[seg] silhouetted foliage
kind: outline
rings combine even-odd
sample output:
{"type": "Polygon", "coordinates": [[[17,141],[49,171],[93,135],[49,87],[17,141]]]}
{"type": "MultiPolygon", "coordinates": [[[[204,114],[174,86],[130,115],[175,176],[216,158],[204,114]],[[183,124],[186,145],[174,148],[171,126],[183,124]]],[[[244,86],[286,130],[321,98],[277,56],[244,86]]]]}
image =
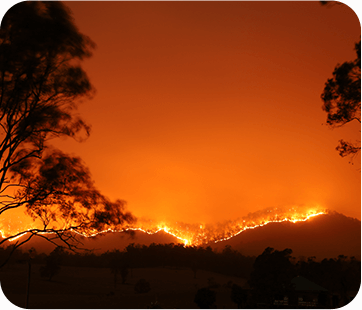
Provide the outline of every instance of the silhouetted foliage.
{"type": "Polygon", "coordinates": [[[331,6],[343,4],[339,2],[334,0],[328,1],[327,1],[322,0],[318,2],[323,6],[331,7],[331,6]]]}
{"type": "Polygon", "coordinates": [[[198,306],[201,309],[207,309],[214,308],[214,304],[216,300],[216,292],[208,288],[202,288],[198,290],[195,296],[194,301],[198,306]]]}
{"type": "Polygon", "coordinates": [[[49,278],[48,279],[50,282],[54,276],[59,273],[59,272],[61,268],[60,263],[61,265],[62,258],[64,251],[62,247],[57,247],[47,256],[46,261],[46,265],[41,267],[40,266],[40,271],[41,277],[49,278]]]}
{"type": "MultiPolygon", "coordinates": [[[[15,243],[19,246],[41,232],[55,232],[54,238],[40,235],[56,244],[56,238],[71,247],[76,245],[74,235],[68,233],[70,229],[83,233],[103,229],[111,225],[121,225],[126,221],[132,221],[133,217],[124,211],[125,201],[111,202],[96,189],[91,179],[89,171],[79,158],[65,154],[50,147],[49,140],[58,137],[71,137],[81,141],[89,135],[90,127],[75,112],[81,98],[89,97],[93,92],[93,88],[86,74],[80,66],[80,61],[91,56],[91,51],[95,45],[88,37],[80,33],[74,24],[68,8],[62,2],[30,2],[26,1],[15,5],[6,13],[2,21],[0,32],[0,124],[1,128],[0,159],[0,216],[15,208],[25,206],[29,215],[36,219],[40,219],[43,224],[41,228],[31,230],[26,239],[15,243]]],[[[9,238],[4,238],[0,243],[6,242],[9,238]]]]}
{"type": "MultiPolygon", "coordinates": [[[[182,273],[188,273],[191,278],[192,274],[190,268],[195,258],[198,260],[200,269],[248,279],[249,286],[240,287],[231,281],[221,286],[212,276],[208,280],[208,285],[205,289],[213,291],[228,289],[230,298],[240,308],[251,308],[264,307],[268,308],[283,307],[284,297],[288,296],[288,308],[301,307],[298,303],[298,297],[302,297],[304,302],[315,304],[319,308],[337,308],[349,303],[360,288],[361,262],[355,258],[340,255],[336,258],[326,258],[318,262],[315,257],[302,258],[297,262],[291,261],[291,249],[286,249],[281,252],[268,247],[259,257],[245,257],[228,247],[220,253],[200,247],[185,247],[172,244],[153,244],[149,246],[132,244],[123,251],[116,250],[98,254],[90,252],[73,252],[66,249],[60,252],[61,260],[57,260],[63,266],[103,268],[109,272],[109,268],[117,268],[118,274],[122,276],[122,266],[130,264],[132,268],[175,267],[182,273]],[[301,276],[326,289],[328,291],[299,292],[292,286],[292,280],[297,276],[301,276]],[[156,261],[156,257],[162,257],[166,252],[168,256],[167,265],[163,265],[163,260],[156,261]],[[242,259],[233,261],[231,267],[229,258],[234,256],[242,259]],[[251,275],[244,276],[250,269],[254,266],[251,275]],[[175,259],[181,254],[182,260],[175,259]],[[234,274],[230,270],[234,268],[234,274]]],[[[32,264],[54,265],[53,255],[56,251],[49,255],[33,253],[32,264]]],[[[9,263],[14,269],[14,264],[26,264],[29,260],[29,252],[23,252],[18,248],[9,263]]],[[[216,307],[211,303],[206,304],[208,294],[202,290],[198,297],[203,307],[216,307]]],[[[143,279],[134,289],[145,293],[150,287],[149,282],[143,279]]],[[[11,248],[0,248],[0,258],[8,255],[11,248]]],[[[114,291],[110,294],[114,295],[114,291]]]]}
{"type": "MultiPolygon", "coordinates": [[[[333,78],[328,79],[321,97],[324,103],[323,109],[327,114],[327,125],[333,127],[340,127],[355,120],[361,123],[361,41],[355,44],[355,49],[357,56],[355,60],[346,62],[337,65],[333,72],[333,78]]],[[[357,143],[353,143],[342,140],[340,140],[336,149],[341,157],[350,156],[354,156],[360,152],[361,148],[360,141],[357,143]]]]}
{"type": "Polygon", "coordinates": [[[248,281],[249,285],[254,291],[254,298],[260,301],[263,301],[270,305],[272,305],[276,294],[282,294],[287,290],[291,289],[290,282],[292,278],[296,276],[296,273],[293,265],[290,261],[292,250],[290,249],[286,249],[282,251],[275,250],[269,247],[264,250],[264,252],[256,258],[253,266],[253,270],[248,281]]]}
{"type": "Polygon", "coordinates": [[[219,253],[215,252],[209,247],[205,248],[201,247],[185,247],[181,244],[152,244],[149,246],[132,244],[126,246],[126,251],[125,255],[130,268],[143,267],[157,267],[162,266],[187,267],[192,270],[194,278],[200,269],[212,271],[224,274],[242,277],[248,277],[254,261],[254,257],[243,256],[240,252],[233,250],[230,246],[229,250],[219,253]]]}
{"type": "Polygon", "coordinates": [[[237,284],[233,284],[231,290],[231,300],[235,303],[237,304],[238,308],[244,308],[247,302],[248,295],[247,290],[246,290],[242,288],[238,285],[237,284]]]}
{"type": "MultiPolygon", "coordinates": [[[[335,298],[335,303],[341,303],[340,306],[348,303],[348,292],[358,291],[360,287],[361,275],[361,262],[356,260],[354,257],[348,258],[341,254],[338,258],[326,258],[319,262],[317,262],[312,258],[308,259],[308,261],[299,261],[296,265],[296,269],[299,275],[305,276],[310,280],[329,290],[327,291],[338,293],[341,298],[341,300],[335,298]]],[[[320,302],[325,302],[325,296],[320,295],[319,298],[320,302]]]]}
{"type": "Polygon", "coordinates": [[[134,288],[136,293],[141,294],[149,292],[151,288],[150,287],[150,283],[144,279],[141,279],[136,283],[134,288]]]}

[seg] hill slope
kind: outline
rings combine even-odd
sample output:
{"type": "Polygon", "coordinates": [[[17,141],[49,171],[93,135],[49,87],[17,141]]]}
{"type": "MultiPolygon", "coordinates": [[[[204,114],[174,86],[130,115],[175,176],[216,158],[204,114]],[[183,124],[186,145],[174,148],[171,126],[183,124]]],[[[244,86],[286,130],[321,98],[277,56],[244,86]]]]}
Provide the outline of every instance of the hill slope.
{"type": "Polygon", "coordinates": [[[294,257],[304,256],[306,257],[315,256],[319,259],[326,258],[332,258],[342,254],[348,256],[354,256],[359,259],[361,258],[361,222],[356,219],[348,217],[338,213],[328,213],[330,214],[320,215],[307,221],[294,223],[289,222],[273,223],[255,229],[247,230],[229,240],[220,242],[211,246],[215,249],[222,249],[228,244],[245,255],[260,255],[267,246],[278,250],[282,250],[286,248],[292,248],[294,257]]]}

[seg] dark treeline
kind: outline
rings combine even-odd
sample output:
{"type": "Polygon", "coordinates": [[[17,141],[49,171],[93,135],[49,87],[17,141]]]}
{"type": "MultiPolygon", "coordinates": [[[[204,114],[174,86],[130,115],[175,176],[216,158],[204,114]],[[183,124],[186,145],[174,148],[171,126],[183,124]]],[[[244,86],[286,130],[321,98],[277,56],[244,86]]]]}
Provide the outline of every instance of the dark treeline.
{"type": "Polygon", "coordinates": [[[361,262],[354,257],[348,257],[340,254],[337,258],[326,258],[320,261],[316,261],[315,257],[311,257],[307,258],[301,257],[297,260],[293,257],[291,248],[280,251],[267,247],[263,253],[256,258],[253,265],[253,269],[248,279],[249,289],[249,306],[258,308],[262,305],[269,307],[275,306],[280,307],[284,305],[290,307],[334,308],[343,306],[349,303],[355,296],[359,290],[361,277],[361,262]]]}
{"type": "MultiPolygon", "coordinates": [[[[206,270],[249,279],[257,269],[263,272],[273,270],[287,274],[293,277],[298,275],[303,276],[329,290],[338,290],[343,289],[350,290],[359,289],[361,268],[360,261],[353,257],[340,255],[336,258],[326,258],[320,261],[316,261],[315,257],[301,257],[297,260],[291,256],[292,251],[281,251],[273,250],[269,253],[266,249],[258,258],[254,256],[245,256],[230,246],[226,246],[222,251],[216,251],[209,247],[185,247],[181,244],[157,244],[153,243],[149,246],[131,243],[122,251],[117,250],[109,251],[97,255],[91,251],[83,252],[73,252],[57,248],[51,254],[37,253],[35,249],[24,251],[17,249],[13,254],[9,263],[27,262],[31,255],[33,264],[45,265],[49,257],[58,257],[59,265],[64,266],[105,268],[113,268],[117,266],[130,268],[163,267],[190,268],[196,274],[198,270],[206,270]],[[278,253],[280,258],[270,259],[278,253]],[[257,262],[263,258],[262,264],[257,262]]],[[[0,248],[0,260],[7,258],[13,247],[9,246],[5,248],[0,248]]]]}
{"type": "Polygon", "coordinates": [[[326,258],[319,262],[315,261],[315,257],[311,257],[306,260],[298,261],[296,268],[296,273],[324,287],[330,291],[341,292],[345,294],[349,291],[358,291],[360,287],[361,275],[361,262],[353,257],[348,258],[347,256],[340,255],[336,258],[326,258]]]}
{"type": "MultiPolygon", "coordinates": [[[[43,253],[39,254],[33,249],[24,252],[17,248],[8,264],[28,263],[31,259],[32,264],[39,264],[41,276],[51,281],[62,270],[61,266],[105,268],[114,275],[114,282],[115,288],[119,279],[124,285],[129,279],[128,275],[133,268],[145,268],[166,267],[185,268],[191,270],[195,279],[199,270],[205,270],[247,279],[247,284],[243,287],[230,283],[231,299],[241,308],[260,308],[267,307],[283,308],[283,303],[287,302],[288,307],[297,308],[306,307],[333,308],[344,305],[351,301],[360,288],[361,262],[355,258],[341,255],[335,258],[326,258],[320,261],[316,261],[315,257],[301,258],[297,259],[292,256],[292,249],[287,249],[280,251],[267,247],[263,253],[256,257],[245,256],[228,245],[221,251],[215,251],[210,247],[185,247],[181,244],[152,244],[148,246],[131,243],[123,251],[115,250],[97,254],[90,252],[84,252],[80,253],[68,251],[60,247],[56,248],[48,255],[43,253]],[[297,277],[302,277],[323,288],[305,291],[297,288],[295,282],[297,277]]],[[[217,289],[212,286],[199,289],[195,297],[195,301],[201,308],[212,307],[217,289]]],[[[9,247],[0,249],[0,260],[5,259],[12,249],[9,247]]]]}
{"type": "MultiPolygon", "coordinates": [[[[191,268],[196,275],[198,269],[217,272],[223,274],[247,278],[251,272],[255,257],[244,256],[239,252],[227,246],[220,252],[213,251],[211,247],[185,247],[181,244],[157,244],[153,243],[149,246],[136,244],[132,243],[126,247],[124,251],[115,250],[105,252],[101,254],[95,254],[92,252],[73,252],[65,250],[60,251],[56,249],[49,255],[43,253],[39,254],[33,249],[32,262],[36,264],[46,264],[47,259],[56,252],[60,259],[60,264],[64,266],[92,267],[101,268],[114,268],[115,265],[124,266],[128,268],[163,267],[169,266],[182,268],[183,267],[191,268]]],[[[23,252],[18,248],[12,256],[11,262],[16,262],[27,261],[29,255],[29,251],[23,252]]],[[[11,251],[11,245],[5,249],[0,247],[0,260],[5,259],[11,251]]]]}

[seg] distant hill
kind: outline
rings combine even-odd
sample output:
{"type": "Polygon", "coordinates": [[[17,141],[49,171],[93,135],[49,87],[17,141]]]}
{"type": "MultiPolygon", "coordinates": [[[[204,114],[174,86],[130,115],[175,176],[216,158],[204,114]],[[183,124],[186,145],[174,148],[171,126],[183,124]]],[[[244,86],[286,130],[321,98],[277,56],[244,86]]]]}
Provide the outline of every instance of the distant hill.
{"type": "MultiPolygon", "coordinates": [[[[305,222],[292,223],[288,222],[276,223],[270,223],[264,226],[253,229],[247,230],[236,236],[228,240],[212,244],[208,244],[214,249],[222,250],[227,244],[239,251],[244,255],[255,256],[261,254],[266,247],[271,247],[278,250],[289,248],[293,249],[293,256],[298,259],[301,256],[307,257],[314,256],[318,259],[329,258],[333,258],[339,255],[354,256],[358,259],[361,259],[361,221],[343,215],[335,212],[324,215],[320,215],[305,222]]],[[[109,250],[117,249],[122,250],[131,243],[149,245],[152,243],[181,243],[178,239],[162,231],[152,235],[137,231],[133,236],[128,233],[108,233],[92,238],[82,238],[83,245],[79,247],[94,249],[96,253],[100,253],[109,250]]],[[[41,238],[35,237],[31,241],[24,245],[23,249],[34,247],[40,252],[50,253],[55,247],[41,238]]]]}
{"type": "Polygon", "coordinates": [[[118,249],[122,250],[130,244],[132,243],[144,245],[149,245],[153,243],[160,244],[176,243],[174,244],[181,243],[177,238],[162,231],[152,235],[140,231],[136,231],[132,236],[130,233],[107,233],[102,236],[98,236],[94,238],[82,238],[83,246],[90,249],[94,249],[96,253],[97,252],[103,252],[109,250],[118,249]]]}
{"type": "Polygon", "coordinates": [[[247,230],[236,236],[228,240],[211,245],[213,249],[223,249],[227,244],[239,251],[244,255],[260,255],[266,247],[271,247],[278,250],[289,248],[293,250],[293,256],[297,258],[301,256],[309,257],[314,255],[318,259],[329,258],[333,258],[339,255],[354,256],[359,259],[361,258],[361,222],[356,219],[348,217],[338,213],[333,212],[328,214],[322,215],[312,218],[307,221],[294,223],[289,222],[275,223],[270,223],[264,226],[253,229],[247,230]]]}
{"type": "MultiPolygon", "coordinates": [[[[100,253],[117,249],[122,250],[130,244],[132,243],[150,246],[151,243],[159,243],[163,244],[174,243],[176,244],[181,242],[177,238],[162,231],[152,235],[138,231],[137,231],[132,234],[123,232],[121,233],[116,232],[116,233],[109,232],[92,238],[78,237],[76,238],[83,244],[79,244],[79,248],[84,248],[92,250],[96,253],[100,253]]],[[[32,247],[36,248],[37,252],[39,253],[43,252],[48,254],[56,247],[41,237],[35,237],[21,247],[24,251],[32,247]]],[[[23,240],[27,237],[23,237],[19,240],[23,240]]],[[[11,243],[8,243],[3,246],[7,246],[11,243]]]]}

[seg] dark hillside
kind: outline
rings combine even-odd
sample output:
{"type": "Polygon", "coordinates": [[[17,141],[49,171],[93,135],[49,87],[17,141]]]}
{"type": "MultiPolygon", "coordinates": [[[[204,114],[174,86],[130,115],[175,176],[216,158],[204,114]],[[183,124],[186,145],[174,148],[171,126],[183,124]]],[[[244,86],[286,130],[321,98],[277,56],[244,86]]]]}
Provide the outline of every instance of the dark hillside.
{"type": "Polygon", "coordinates": [[[245,255],[258,255],[267,247],[271,247],[280,250],[287,248],[293,249],[293,256],[298,258],[300,256],[315,256],[319,259],[326,258],[332,258],[342,254],[348,256],[354,256],[359,260],[361,256],[361,222],[356,219],[348,217],[338,213],[329,213],[331,214],[321,215],[304,222],[292,223],[288,222],[276,223],[271,223],[258,228],[245,231],[231,239],[211,245],[215,249],[222,249],[228,244],[245,255]]]}

